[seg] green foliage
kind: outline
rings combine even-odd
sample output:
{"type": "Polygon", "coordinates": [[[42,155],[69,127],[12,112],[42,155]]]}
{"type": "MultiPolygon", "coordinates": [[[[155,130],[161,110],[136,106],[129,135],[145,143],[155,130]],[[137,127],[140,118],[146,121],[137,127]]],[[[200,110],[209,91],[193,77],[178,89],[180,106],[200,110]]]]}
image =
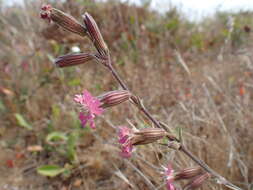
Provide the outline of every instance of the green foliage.
{"type": "Polygon", "coordinates": [[[179,25],[180,22],[178,18],[176,18],[168,20],[167,25],[166,23],[166,28],[169,30],[173,30],[173,31],[178,29],[179,25]]]}
{"type": "Polygon", "coordinates": [[[129,21],[130,19],[130,24],[133,25],[135,24],[135,17],[134,16],[130,16],[129,21]]]}
{"type": "Polygon", "coordinates": [[[173,129],[173,133],[177,138],[178,139],[179,139],[181,143],[183,140],[183,135],[182,137],[183,129],[183,128],[179,126],[173,129]]]}
{"type": "Polygon", "coordinates": [[[22,115],[18,113],[15,113],[14,115],[17,121],[19,126],[23,127],[29,130],[32,130],[32,126],[28,123],[22,115]]]}
{"type": "Polygon", "coordinates": [[[73,130],[75,131],[72,131],[68,137],[67,144],[67,156],[70,161],[76,161],[76,145],[78,141],[80,135],[78,130],[73,130]]]}
{"type": "Polygon", "coordinates": [[[204,46],[204,42],[203,37],[201,33],[193,33],[191,37],[191,42],[192,46],[198,48],[200,51],[204,46]]]}
{"type": "Polygon", "coordinates": [[[74,129],[68,134],[64,134],[66,133],[56,131],[49,133],[46,137],[46,141],[48,144],[49,145],[48,150],[55,151],[63,155],[67,158],[72,162],[75,162],[77,158],[76,153],[76,146],[78,141],[81,134],[81,133],[80,129],[74,129]],[[50,145],[52,145],[51,147],[50,149],[50,145]]]}
{"type": "Polygon", "coordinates": [[[52,142],[59,141],[67,141],[68,139],[68,137],[62,132],[53,132],[49,134],[48,134],[46,138],[46,141],[50,143],[52,142]]]}
{"type": "Polygon", "coordinates": [[[37,168],[37,172],[41,175],[50,177],[54,177],[67,171],[68,169],[63,168],[57,165],[42,165],[44,166],[39,166],[41,167],[37,168]]]}

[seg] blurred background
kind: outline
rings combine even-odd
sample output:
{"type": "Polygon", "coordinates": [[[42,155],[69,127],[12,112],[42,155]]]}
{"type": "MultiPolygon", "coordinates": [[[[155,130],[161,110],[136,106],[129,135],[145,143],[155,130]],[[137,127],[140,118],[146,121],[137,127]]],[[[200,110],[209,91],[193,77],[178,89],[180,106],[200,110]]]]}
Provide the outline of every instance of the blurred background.
{"type": "MultiPolygon", "coordinates": [[[[96,119],[97,129],[81,128],[78,118],[79,111],[73,101],[74,95],[86,89],[96,96],[119,87],[104,67],[94,62],[90,62],[79,66],[60,69],[55,67],[53,63],[56,57],[73,52],[93,52],[94,48],[89,40],[63,30],[53,23],[50,24],[39,18],[40,9],[43,4],[48,3],[57,8],[72,15],[82,23],[82,13],[88,12],[95,18],[110,49],[116,68],[133,92],[142,98],[149,111],[159,120],[166,123],[177,135],[181,130],[185,146],[219,173],[241,188],[249,190],[253,190],[253,114],[253,57],[252,46],[253,2],[244,0],[225,1],[213,0],[202,2],[197,0],[185,1],[180,0],[162,1],[155,0],[123,1],[68,0],[64,1],[0,0],[0,145],[1,149],[0,160],[0,190],[48,189],[73,190],[83,189],[91,190],[142,189],[165,189],[165,179],[161,171],[170,162],[176,171],[195,164],[181,153],[155,144],[138,147],[131,159],[122,159],[119,155],[120,148],[117,142],[117,132],[113,126],[133,124],[140,128],[152,125],[131,104],[125,103],[107,110],[103,116],[96,119]]],[[[227,189],[210,181],[199,189],[227,189]]],[[[182,187],[186,182],[176,183],[177,187],[182,187]]]]}

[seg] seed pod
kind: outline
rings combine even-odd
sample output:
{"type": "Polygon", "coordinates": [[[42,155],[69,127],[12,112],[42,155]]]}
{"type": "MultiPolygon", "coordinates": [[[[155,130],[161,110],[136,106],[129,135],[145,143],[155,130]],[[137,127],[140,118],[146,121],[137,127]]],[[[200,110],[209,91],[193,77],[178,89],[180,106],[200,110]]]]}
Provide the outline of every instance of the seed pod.
{"type": "Polygon", "coordinates": [[[114,91],[111,91],[102,95],[98,97],[97,97],[100,101],[102,103],[101,107],[104,108],[111,107],[122,103],[126,101],[131,97],[131,93],[129,91],[125,90],[118,90],[114,91]]]}
{"type": "Polygon", "coordinates": [[[166,134],[167,134],[165,130],[156,128],[146,128],[138,130],[137,129],[133,130],[128,128],[129,127],[121,126],[119,128],[119,143],[123,145],[121,146],[122,150],[121,155],[126,158],[131,156],[131,153],[133,149],[133,145],[141,145],[155,142],[155,141],[160,139],[166,136],[166,134]]]}
{"type": "Polygon", "coordinates": [[[92,54],[86,53],[81,53],[79,54],[69,54],[62,56],[58,57],[55,61],[56,66],[63,67],[73,66],[77,65],[82,64],[91,60],[95,58],[94,57],[92,54]]]}
{"type": "Polygon", "coordinates": [[[195,189],[199,187],[210,177],[212,176],[208,173],[203,174],[198,176],[187,184],[185,186],[183,189],[184,190],[188,190],[195,189]]]}
{"type": "Polygon", "coordinates": [[[140,131],[134,132],[134,137],[132,141],[133,143],[133,145],[140,145],[152,143],[166,136],[167,134],[167,133],[164,129],[158,128],[146,128],[142,129],[138,130],[140,131]]]}
{"type": "Polygon", "coordinates": [[[87,28],[86,30],[85,26],[78,22],[76,19],[69,15],[55,8],[52,8],[51,5],[43,5],[41,9],[41,11],[40,15],[42,19],[48,19],[50,22],[53,21],[60,26],[69,31],[77,34],[81,36],[86,36],[87,28]]]}
{"type": "Polygon", "coordinates": [[[189,179],[201,174],[203,172],[201,168],[199,167],[193,167],[191,168],[186,168],[176,173],[175,178],[175,180],[188,179],[189,179]]]}
{"type": "Polygon", "coordinates": [[[86,12],[83,16],[84,22],[86,27],[89,34],[89,36],[96,48],[100,55],[107,55],[108,53],[108,48],[105,42],[97,25],[95,21],[92,16],[87,13],[86,12]]]}

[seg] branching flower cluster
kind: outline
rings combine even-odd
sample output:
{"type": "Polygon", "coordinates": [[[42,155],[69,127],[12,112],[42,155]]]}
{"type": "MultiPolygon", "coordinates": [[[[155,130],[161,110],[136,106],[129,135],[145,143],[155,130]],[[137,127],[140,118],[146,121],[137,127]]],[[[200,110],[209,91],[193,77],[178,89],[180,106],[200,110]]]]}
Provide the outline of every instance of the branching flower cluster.
{"type": "Polygon", "coordinates": [[[83,25],[71,16],[55,8],[52,8],[51,5],[43,5],[40,14],[41,18],[55,23],[64,29],[71,32],[90,39],[97,51],[92,53],[81,53],[69,54],[58,57],[55,61],[55,64],[59,67],[66,67],[79,65],[87,62],[93,60],[104,66],[109,70],[113,77],[119,84],[122,88],[122,90],[110,91],[96,97],[92,96],[91,93],[85,90],[81,94],[75,95],[74,100],[80,108],[79,118],[83,127],[85,127],[88,123],[91,128],[95,129],[95,118],[103,113],[107,109],[129,100],[134,105],[150,120],[154,127],[140,129],[134,128],[130,128],[126,126],[118,126],[118,133],[119,143],[121,146],[121,156],[128,158],[131,156],[134,146],[154,143],[163,138],[167,139],[167,144],[160,144],[169,148],[173,148],[183,153],[194,161],[199,166],[191,168],[186,168],[180,171],[176,172],[172,169],[171,164],[164,168],[164,174],[166,181],[166,186],[168,190],[174,190],[178,189],[174,184],[175,181],[180,180],[188,180],[188,182],[183,189],[194,189],[200,187],[207,179],[214,178],[220,183],[231,189],[241,190],[240,189],[215,172],[190,152],[186,148],[168,129],[165,124],[158,121],[148,112],[140,98],[132,93],[124,82],[120,77],[113,66],[110,53],[107,45],[104,40],[102,35],[93,17],[87,13],[82,16],[83,20],[83,25]]]}

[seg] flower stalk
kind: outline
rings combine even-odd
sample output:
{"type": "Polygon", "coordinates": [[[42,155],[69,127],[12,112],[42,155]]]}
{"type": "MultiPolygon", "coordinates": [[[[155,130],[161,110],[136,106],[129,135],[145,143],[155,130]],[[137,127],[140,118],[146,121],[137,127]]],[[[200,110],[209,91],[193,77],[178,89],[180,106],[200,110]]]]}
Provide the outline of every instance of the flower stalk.
{"type": "MultiPolygon", "coordinates": [[[[120,142],[123,146],[123,154],[128,157],[131,153],[133,145],[145,144],[153,142],[163,137],[164,135],[171,141],[176,141],[180,144],[178,150],[182,152],[196,163],[208,173],[202,174],[185,187],[186,189],[198,187],[200,185],[209,177],[213,177],[217,179],[218,183],[222,184],[231,189],[236,190],[242,190],[214,171],[201,160],[194,155],[176,138],[170,135],[165,135],[166,132],[162,131],[163,125],[154,118],[148,111],[140,99],[132,93],[113,67],[112,61],[109,52],[108,48],[94,19],[86,12],[83,17],[85,26],[76,21],[74,18],[61,11],[50,6],[42,6],[41,18],[51,20],[55,22],[62,27],[67,30],[82,36],[88,35],[100,55],[95,55],[96,60],[100,62],[108,68],[112,75],[124,90],[132,95],[128,97],[135,106],[153,123],[156,128],[157,129],[151,128],[149,132],[144,130],[137,132],[132,132],[129,129],[123,128],[119,135],[120,137],[120,142]]],[[[114,99],[110,97],[106,99],[107,103],[103,106],[97,98],[91,96],[88,92],[84,92],[83,95],[77,95],[75,99],[76,102],[83,106],[84,110],[80,116],[80,119],[83,120],[83,124],[90,122],[92,127],[95,127],[93,119],[94,120],[95,115],[99,115],[103,112],[102,107],[105,107],[113,105],[124,100],[118,97],[114,99]],[[91,101],[85,101],[84,95],[86,99],[91,101]],[[95,102],[95,104],[91,104],[91,102],[95,102]]],[[[67,62],[71,62],[68,65],[77,65],[83,61],[89,61],[82,56],[83,60],[79,57],[74,56],[70,61],[69,60],[70,57],[61,57],[55,62],[61,67],[68,66],[67,62]]],[[[171,181],[168,182],[170,187],[172,190],[171,181]]],[[[192,175],[188,171],[188,175],[192,175]]]]}

